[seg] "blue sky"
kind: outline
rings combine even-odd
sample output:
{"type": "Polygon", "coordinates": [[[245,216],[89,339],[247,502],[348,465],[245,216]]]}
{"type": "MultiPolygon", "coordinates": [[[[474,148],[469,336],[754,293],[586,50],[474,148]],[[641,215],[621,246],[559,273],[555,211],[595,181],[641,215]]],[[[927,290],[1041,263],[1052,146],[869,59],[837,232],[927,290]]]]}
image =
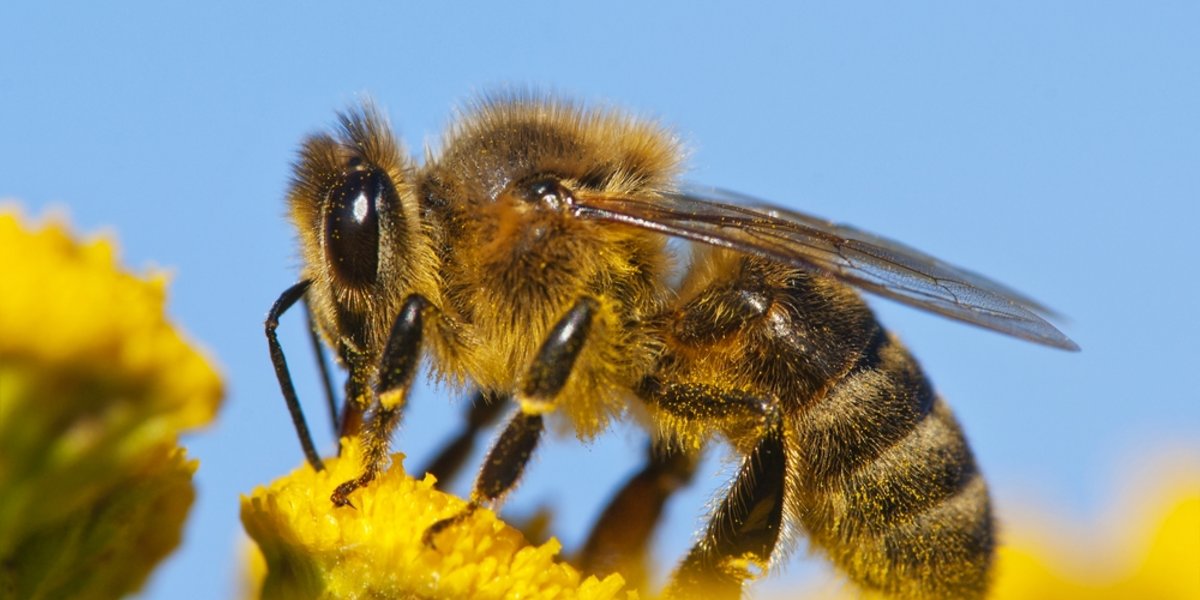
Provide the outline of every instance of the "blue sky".
{"type": "MultiPolygon", "coordinates": [[[[593,7],[547,3],[399,8],[379,1],[331,9],[308,3],[83,4],[69,8],[7,2],[0,11],[0,197],[17,198],[34,216],[64,206],[80,231],[115,230],[130,267],[164,266],[174,273],[169,312],[222,364],[230,396],[216,425],[185,440],[200,462],[198,499],[182,547],[144,590],[147,598],[221,598],[233,593],[239,567],[238,495],[288,472],[303,460],[268,362],[261,321],[277,294],[296,279],[298,259],[282,198],[298,141],[365,93],[376,99],[416,153],[440,133],[456,104],[501,85],[523,85],[628,108],[672,125],[692,147],[690,180],[736,189],[890,236],[1010,284],[1069,315],[1063,327],[1084,349],[1078,355],[1045,349],[875,299],[880,318],[906,340],[961,418],[1003,515],[1031,506],[1087,524],[1120,501],[1124,477],[1182,459],[1200,466],[1200,396],[1191,380],[1200,359],[1195,227],[1200,218],[1200,5],[1189,2],[1010,2],[980,6],[854,2],[822,7],[780,2],[717,9],[713,3],[616,1],[593,7]]],[[[642,433],[624,426],[588,448],[566,438],[546,445],[507,508],[517,515],[551,504],[564,545],[575,548],[607,492],[635,467],[642,433]]],[[[422,388],[395,443],[418,463],[453,429],[462,403],[422,388]]],[[[714,458],[693,489],[676,501],[656,547],[668,566],[687,549],[707,498],[729,475],[714,458]]],[[[300,319],[293,316],[281,330],[314,422],[321,416],[300,319]]],[[[820,567],[799,552],[784,573],[763,585],[764,594],[808,581],[820,567]]]]}

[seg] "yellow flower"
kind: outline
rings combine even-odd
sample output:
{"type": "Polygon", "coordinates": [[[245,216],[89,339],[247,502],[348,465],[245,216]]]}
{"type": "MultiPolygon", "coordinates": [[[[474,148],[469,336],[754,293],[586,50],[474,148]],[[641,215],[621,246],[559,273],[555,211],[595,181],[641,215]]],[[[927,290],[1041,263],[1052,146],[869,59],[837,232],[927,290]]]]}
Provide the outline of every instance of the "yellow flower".
{"type": "Polygon", "coordinates": [[[156,563],[179,544],[182,524],[194,497],[191,479],[197,463],[188,460],[177,439],[180,432],[210,422],[221,399],[221,382],[210,364],[180,336],[164,316],[165,280],[161,275],[143,279],[118,269],[112,244],[104,239],[78,244],[60,223],[51,223],[35,230],[26,227],[14,210],[0,210],[0,455],[0,597],[39,598],[112,598],[137,590],[156,563]]]}
{"type": "MultiPolygon", "coordinates": [[[[1001,547],[996,571],[997,577],[991,598],[996,600],[1015,599],[1028,600],[1085,598],[1091,600],[1138,598],[1152,598],[1158,600],[1200,600],[1200,486],[1193,480],[1169,492],[1156,502],[1143,502],[1130,514],[1122,514],[1120,531],[1099,539],[1110,543],[1090,545],[1078,536],[1060,535],[1057,541],[1045,540],[1046,531],[1054,531],[1060,528],[1041,528],[1042,541],[1035,541],[1035,535],[1014,530],[1010,545],[1001,547]]],[[[1111,532],[1112,528],[1099,528],[1111,532]]]]}
{"type": "Polygon", "coordinates": [[[433,548],[422,543],[422,535],[433,522],[455,515],[466,505],[462,499],[434,490],[432,477],[417,481],[404,474],[400,455],[394,456],[391,467],[351,497],[356,507],[334,508],[329,495],[337,485],[358,475],[361,456],[358,444],[346,442],[344,456],[325,461],[326,470],[317,472],[307,465],[242,500],[242,522],[266,561],[266,577],[261,587],[262,598],[586,598],[590,599],[637,598],[635,593],[624,591],[624,580],[618,575],[585,578],[571,566],[554,560],[561,547],[556,540],[532,547],[519,531],[499,520],[491,510],[477,510],[468,518],[438,534],[433,548]]]}

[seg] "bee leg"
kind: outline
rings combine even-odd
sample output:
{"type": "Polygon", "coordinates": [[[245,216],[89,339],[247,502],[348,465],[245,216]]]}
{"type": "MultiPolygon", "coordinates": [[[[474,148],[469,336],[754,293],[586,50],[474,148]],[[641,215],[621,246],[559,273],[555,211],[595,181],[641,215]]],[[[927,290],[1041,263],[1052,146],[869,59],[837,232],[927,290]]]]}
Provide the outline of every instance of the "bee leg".
{"type": "Polygon", "coordinates": [[[691,598],[701,593],[710,598],[740,598],[743,582],[754,574],[748,571],[747,558],[762,573],[768,567],[781,530],[784,498],[785,460],[782,429],[776,428],[767,434],[743,464],[733,485],[710,522],[704,539],[693,548],[673,575],[666,597],[691,598]]]}
{"type": "Polygon", "coordinates": [[[303,298],[311,283],[311,280],[303,280],[284,291],[271,307],[264,325],[270,354],[277,378],[304,453],[309,464],[317,471],[325,469],[323,463],[316,449],[291,378],[286,359],[276,333],[279,318],[299,300],[303,298]]]}
{"type": "Polygon", "coordinates": [[[527,414],[519,410],[512,418],[486,458],[467,506],[457,514],[434,523],[423,533],[423,544],[432,547],[437,534],[453,526],[469,516],[485,503],[497,499],[510,489],[519,477],[537,445],[544,427],[542,414],[527,414]]]}
{"type": "MultiPolygon", "coordinates": [[[[430,306],[425,298],[416,293],[406,299],[391,329],[388,340],[381,358],[378,379],[374,391],[378,405],[362,436],[362,444],[364,449],[363,472],[359,477],[343,483],[337,487],[331,496],[331,500],[336,507],[350,505],[349,494],[373,480],[387,457],[390,438],[397,424],[420,358],[423,324],[423,314],[430,306]]],[[[356,380],[353,372],[350,379],[356,380]]]]}
{"type": "Polygon", "coordinates": [[[339,433],[339,413],[329,365],[310,306],[305,297],[305,313],[310,342],[312,345],[326,400],[334,435],[339,433]]]}
{"type": "Polygon", "coordinates": [[[476,390],[466,416],[466,424],[458,434],[447,444],[442,449],[424,469],[414,471],[414,473],[426,472],[433,475],[437,480],[437,485],[440,490],[456,475],[472,451],[481,430],[495,421],[506,403],[495,392],[476,390]]]}
{"type": "Polygon", "coordinates": [[[554,325],[526,374],[517,398],[520,408],[513,416],[488,454],[477,478],[467,507],[457,515],[436,522],[427,529],[423,537],[425,544],[431,546],[437,534],[468,516],[483,504],[496,501],[513,486],[522,473],[538,443],[544,428],[543,414],[554,410],[556,397],[564,387],[576,360],[586,341],[597,306],[595,300],[585,297],[576,302],[572,309],[554,325]]]}
{"type": "Polygon", "coordinates": [[[661,516],[666,502],[673,493],[690,483],[696,468],[699,453],[685,450],[675,445],[661,445],[652,443],[647,445],[647,462],[640,472],[633,476],[612,498],[594,525],[576,561],[584,572],[602,577],[615,572],[620,572],[632,588],[643,589],[646,583],[645,555],[650,538],[661,516]]]}
{"type": "Polygon", "coordinates": [[[339,440],[357,436],[363,431],[366,412],[371,407],[375,400],[370,384],[368,366],[371,360],[369,356],[343,344],[340,352],[347,367],[348,375],[345,384],[345,402],[341,411],[337,434],[339,440]]]}
{"type": "Polygon", "coordinates": [[[666,596],[670,598],[740,598],[743,582],[752,577],[749,567],[766,570],[782,529],[786,464],[783,424],[777,403],[741,392],[694,384],[659,385],[654,381],[642,387],[649,397],[649,404],[673,417],[699,424],[719,425],[749,419],[756,421],[757,431],[753,447],[745,457],[734,482],[711,519],[702,540],[695,545],[673,575],[666,596]]]}

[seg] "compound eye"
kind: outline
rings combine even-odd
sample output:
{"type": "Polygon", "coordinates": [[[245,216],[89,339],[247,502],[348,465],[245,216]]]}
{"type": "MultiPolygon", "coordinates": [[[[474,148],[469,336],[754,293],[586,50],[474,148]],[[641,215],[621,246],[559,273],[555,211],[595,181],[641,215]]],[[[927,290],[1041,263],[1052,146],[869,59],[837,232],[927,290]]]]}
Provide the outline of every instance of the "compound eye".
{"type": "Polygon", "coordinates": [[[350,172],[340,184],[330,192],[325,218],[325,244],[327,256],[336,276],[345,284],[360,287],[375,283],[377,279],[380,237],[379,211],[396,202],[396,193],[390,181],[383,172],[371,169],[350,172]]]}

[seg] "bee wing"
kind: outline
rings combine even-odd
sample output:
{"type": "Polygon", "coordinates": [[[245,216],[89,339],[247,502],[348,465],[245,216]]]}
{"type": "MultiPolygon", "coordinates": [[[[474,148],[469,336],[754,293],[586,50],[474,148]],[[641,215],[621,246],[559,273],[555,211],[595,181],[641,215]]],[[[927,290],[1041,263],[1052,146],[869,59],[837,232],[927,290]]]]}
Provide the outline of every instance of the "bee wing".
{"type": "Polygon", "coordinates": [[[666,193],[652,199],[582,193],[575,198],[575,212],[581,217],[621,223],[703,243],[758,255],[801,268],[828,274],[854,286],[915,307],[1012,336],[1065,350],[1078,350],[1078,346],[1038,314],[1051,312],[1027,297],[975,273],[954,266],[902,244],[850,227],[836,224],[803,213],[766,205],[757,200],[728,192],[691,189],[680,192],[666,193]],[[731,200],[763,204],[754,208],[721,200],[731,200]]]}

